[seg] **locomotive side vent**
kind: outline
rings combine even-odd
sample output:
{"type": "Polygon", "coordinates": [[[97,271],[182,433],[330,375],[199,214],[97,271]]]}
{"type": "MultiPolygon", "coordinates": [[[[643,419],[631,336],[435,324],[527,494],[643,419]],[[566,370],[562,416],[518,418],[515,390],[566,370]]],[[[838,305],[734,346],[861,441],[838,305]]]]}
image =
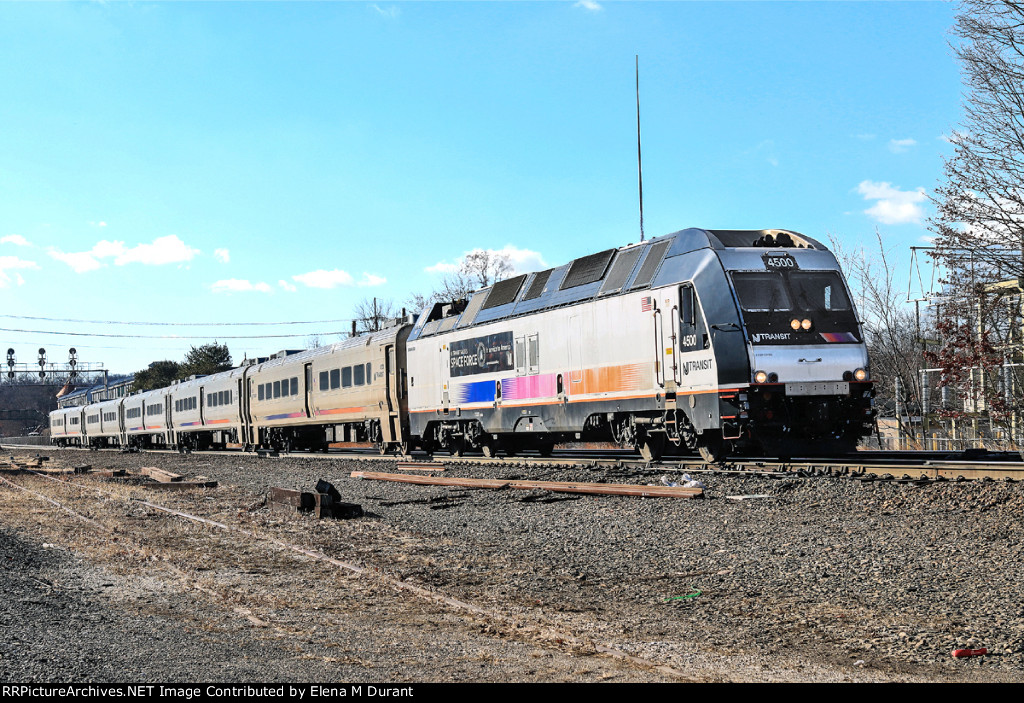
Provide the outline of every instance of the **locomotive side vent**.
{"type": "Polygon", "coordinates": [[[652,281],[672,240],[662,240],[650,246],[640,270],[630,289],[634,289],[648,286],[652,281]]]}
{"type": "Polygon", "coordinates": [[[607,276],[598,294],[603,295],[619,292],[627,281],[640,255],[643,251],[643,247],[637,247],[619,252],[615,259],[607,276]]]}
{"type": "Polygon", "coordinates": [[[466,309],[460,318],[458,327],[461,328],[472,324],[477,314],[480,310],[489,295],[490,289],[485,289],[476,293],[471,299],[466,309]]]}
{"type": "Polygon", "coordinates": [[[603,278],[610,262],[616,252],[614,248],[599,253],[576,259],[572,263],[560,287],[563,290],[599,281],[603,278]]]}
{"type": "Polygon", "coordinates": [[[524,301],[534,299],[538,297],[542,294],[553,270],[553,268],[537,273],[527,291],[523,299],[524,301]]]}
{"type": "Polygon", "coordinates": [[[485,310],[509,303],[515,300],[527,276],[528,275],[524,274],[510,279],[500,281],[494,284],[482,308],[485,310]]]}

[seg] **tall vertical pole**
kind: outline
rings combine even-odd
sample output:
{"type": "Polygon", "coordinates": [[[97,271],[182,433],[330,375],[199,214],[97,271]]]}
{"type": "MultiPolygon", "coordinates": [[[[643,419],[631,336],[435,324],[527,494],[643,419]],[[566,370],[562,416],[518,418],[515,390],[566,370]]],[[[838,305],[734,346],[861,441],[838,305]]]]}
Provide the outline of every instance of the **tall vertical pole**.
{"type": "Polygon", "coordinates": [[[640,224],[640,241],[644,242],[643,207],[642,174],[641,143],[640,120],[639,74],[638,69],[638,55],[636,55],[636,96],[637,118],[637,139],[638,161],[638,176],[639,198],[640,224]]]}

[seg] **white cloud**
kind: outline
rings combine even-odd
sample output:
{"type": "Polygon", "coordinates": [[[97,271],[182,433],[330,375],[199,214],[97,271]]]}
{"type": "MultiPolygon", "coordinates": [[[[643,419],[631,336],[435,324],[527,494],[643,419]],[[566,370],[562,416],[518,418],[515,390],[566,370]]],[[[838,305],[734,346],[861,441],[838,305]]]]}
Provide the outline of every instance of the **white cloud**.
{"type": "Polygon", "coordinates": [[[230,254],[228,248],[218,248],[213,252],[214,257],[219,261],[223,263],[229,263],[230,259],[230,254]]]}
{"type": "Polygon", "coordinates": [[[48,250],[48,254],[55,259],[63,262],[69,266],[77,273],[82,273],[100,268],[103,264],[98,259],[94,257],[92,252],[66,253],[52,247],[48,250]]]}
{"type": "Polygon", "coordinates": [[[7,243],[25,247],[32,247],[31,243],[26,240],[22,235],[12,234],[0,238],[0,244],[7,243]]]}
{"type": "Polygon", "coordinates": [[[51,257],[65,263],[78,273],[98,269],[106,264],[101,259],[112,259],[115,265],[121,266],[131,263],[140,263],[146,265],[159,265],[188,262],[201,251],[190,247],[174,234],[154,239],[152,243],[144,243],[128,248],[123,242],[102,240],[96,243],[91,250],[83,252],[65,252],[52,247],[47,251],[51,257]]]}
{"type": "Polygon", "coordinates": [[[355,283],[352,275],[345,271],[336,269],[329,271],[322,269],[292,276],[292,279],[297,281],[308,287],[324,289],[330,289],[341,286],[351,286],[355,283]]]}
{"type": "Polygon", "coordinates": [[[875,139],[876,135],[872,133],[861,133],[854,135],[857,139],[864,141],[869,141],[875,139]]]}
{"type": "Polygon", "coordinates": [[[14,256],[0,256],[0,288],[6,288],[10,286],[12,282],[19,286],[24,284],[24,280],[17,270],[39,269],[40,267],[33,261],[24,260],[14,256]],[[9,275],[8,271],[15,271],[9,275]]]}
{"type": "Polygon", "coordinates": [[[877,201],[873,206],[863,212],[883,224],[895,224],[920,223],[924,217],[924,211],[922,205],[927,199],[924,188],[920,187],[911,191],[902,191],[887,182],[878,183],[865,180],[858,185],[857,190],[866,200],[873,200],[877,201]]]}
{"type": "Polygon", "coordinates": [[[394,6],[390,6],[385,9],[374,3],[369,6],[380,16],[390,19],[394,19],[398,17],[400,13],[399,7],[394,6]]]}
{"type": "Polygon", "coordinates": [[[909,149],[917,144],[916,140],[909,138],[904,139],[891,139],[888,144],[889,150],[893,153],[906,153],[909,149]]]}
{"type": "Polygon", "coordinates": [[[363,277],[357,284],[362,287],[366,287],[382,285],[386,283],[386,278],[372,274],[364,272],[363,277]]]}
{"type": "Polygon", "coordinates": [[[599,11],[602,9],[601,5],[597,2],[593,0],[578,0],[574,5],[574,7],[580,7],[585,9],[589,11],[599,11]]]}
{"type": "Polygon", "coordinates": [[[429,273],[434,273],[449,274],[457,272],[461,265],[459,261],[452,263],[442,261],[427,267],[424,270],[429,273]]]}
{"type": "MultiPolygon", "coordinates": [[[[522,249],[510,244],[498,250],[492,249],[485,250],[491,254],[507,256],[513,267],[512,275],[532,272],[548,268],[547,264],[540,253],[529,249],[522,249]]],[[[424,269],[427,273],[442,274],[452,274],[459,271],[467,255],[474,253],[468,250],[460,258],[453,262],[442,261],[424,269]]]]}
{"type": "Polygon", "coordinates": [[[97,227],[106,227],[107,223],[104,221],[91,221],[88,223],[92,226],[97,227]]]}
{"type": "Polygon", "coordinates": [[[297,287],[290,283],[284,280],[279,280],[278,283],[279,286],[286,291],[291,292],[295,292],[297,289],[297,287]]]}
{"type": "Polygon", "coordinates": [[[264,282],[254,283],[244,279],[225,279],[215,282],[210,286],[212,291],[216,293],[255,292],[259,292],[268,293],[272,292],[272,287],[268,284],[264,282]]]}

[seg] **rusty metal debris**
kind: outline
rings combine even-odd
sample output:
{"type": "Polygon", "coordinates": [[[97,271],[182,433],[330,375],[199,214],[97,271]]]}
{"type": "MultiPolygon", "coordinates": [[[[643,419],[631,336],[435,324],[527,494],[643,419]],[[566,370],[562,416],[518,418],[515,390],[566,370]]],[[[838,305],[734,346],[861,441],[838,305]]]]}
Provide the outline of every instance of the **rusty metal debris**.
{"type": "Polygon", "coordinates": [[[318,483],[315,491],[303,491],[276,487],[271,487],[267,497],[267,503],[270,508],[281,511],[292,512],[312,513],[317,518],[331,517],[337,519],[347,519],[360,517],[364,514],[360,505],[342,501],[340,495],[334,487],[328,482],[322,480],[318,483]]]}

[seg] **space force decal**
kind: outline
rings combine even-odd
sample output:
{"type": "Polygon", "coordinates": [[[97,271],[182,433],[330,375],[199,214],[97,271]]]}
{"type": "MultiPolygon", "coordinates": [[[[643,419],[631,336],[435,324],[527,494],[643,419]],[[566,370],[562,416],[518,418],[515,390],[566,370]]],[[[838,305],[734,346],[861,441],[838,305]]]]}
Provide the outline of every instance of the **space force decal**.
{"type": "Polygon", "coordinates": [[[513,336],[511,332],[505,332],[454,342],[450,344],[450,373],[452,377],[511,370],[514,366],[513,355],[513,336]]]}

